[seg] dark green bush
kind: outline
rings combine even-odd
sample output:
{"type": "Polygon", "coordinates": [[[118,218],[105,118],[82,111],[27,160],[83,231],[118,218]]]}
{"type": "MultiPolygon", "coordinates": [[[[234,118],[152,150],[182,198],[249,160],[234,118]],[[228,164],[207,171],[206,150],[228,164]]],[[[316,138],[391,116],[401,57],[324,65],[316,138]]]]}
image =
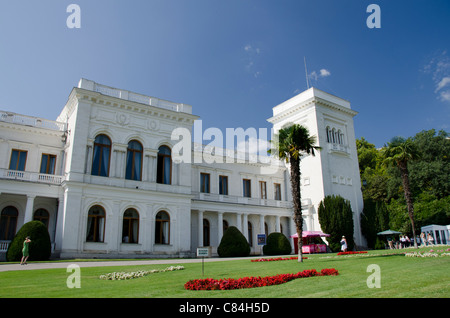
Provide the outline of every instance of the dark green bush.
{"type": "Polygon", "coordinates": [[[250,247],[248,242],[242,233],[234,226],[230,226],[225,232],[218,247],[217,251],[220,257],[239,257],[248,256],[250,253],[250,247]]]}
{"type": "Polygon", "coordinates": [[[286,236],[281,233],[275,232],[268,234],[266,245],[263,246],[263,253],[266,255],[281,255],[290,254],[292,250],[290,243],[286,236]]]}
{"type": "Polygon", "coordinates": [[[46,227],[42,222],[38,221],[32,221],[23,225],[14,238],[11,243],[8,249],[7,254],[7,261],[20,261],[22,257],[23,242],[24,242],[26,237],[29,236],[31,241],[29,247],[29,256],[28,260],[37,261],[48,260],[51,255],[51,244],[50,237],[48,231],[46,227]]]}

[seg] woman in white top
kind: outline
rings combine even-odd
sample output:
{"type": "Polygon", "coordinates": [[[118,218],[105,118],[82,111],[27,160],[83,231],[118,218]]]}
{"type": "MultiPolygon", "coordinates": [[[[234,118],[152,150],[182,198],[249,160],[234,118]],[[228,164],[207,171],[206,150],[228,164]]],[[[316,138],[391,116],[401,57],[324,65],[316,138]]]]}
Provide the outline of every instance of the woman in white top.
{"type": "Polygon", "coordinates": [[[347,242],[344,235],[343,237],[342,235],[342,238],[340,242],[341,244],[341,251],[346,252],[347,252],[347,242]]]}

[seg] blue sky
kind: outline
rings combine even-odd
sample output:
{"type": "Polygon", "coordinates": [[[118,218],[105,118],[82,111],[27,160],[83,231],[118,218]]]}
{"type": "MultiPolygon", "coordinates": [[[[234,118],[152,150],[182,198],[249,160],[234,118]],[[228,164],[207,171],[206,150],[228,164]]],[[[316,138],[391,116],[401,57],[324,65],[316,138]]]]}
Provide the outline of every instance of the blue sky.
{"type": "Polygon", "coordinates": [[[271,128],[266,119],[272,116],[272,108],[307,88],[304,64],[305,56],[311,85],[350,101],[353,109],[359,112],[354,121],[357,138],[364,137],[379,147],[398,135],[409,137],[424,129],[450,129],[450,0],[419,1],[349,0],[308,1],[304,0],[93,0],[28,0],[15,0],[2,3],[0,14],[0,109],[55,120],[66,101],[71,90],[82,77],[107,85],[194,106],[192,111],[203,119],[203,128],[271,128]],[[371,29],[366,26],[367,6],[373,3],[381,8],[381,29],[371,29]],[[77,3],[81,10],[81,29],[67,28],[67,6],[77,3]]]}

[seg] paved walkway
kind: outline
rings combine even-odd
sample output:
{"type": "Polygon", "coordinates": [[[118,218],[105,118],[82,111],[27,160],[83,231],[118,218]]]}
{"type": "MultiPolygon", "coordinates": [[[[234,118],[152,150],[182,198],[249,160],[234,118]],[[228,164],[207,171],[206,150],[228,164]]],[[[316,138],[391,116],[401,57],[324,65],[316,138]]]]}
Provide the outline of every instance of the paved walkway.
{"type": "MultiPolygon", "coordinates": [[[[0,264],[0,272],[8,271],[27,270],[66,268],[71,264],[75,264],[81,267],[95,267],[118,266],[130,266],[143,265],[164,264],[171,265],[187,263],[194,263],[201,262],[202,258],[182,259],[168,259],[146,260],[131,260],[97,261],[72,261],[68,260],[64,262],[50,262],[46,263],[44,262],[34,263],[32,262],[27,265],[20,265],[20,263],[14,264],[0,264]]],[[[243,258],[205,258],[203,262],[228,261],[242,259],[248,259],[261,258],[259,257],[247,257],[243,258]]]]}

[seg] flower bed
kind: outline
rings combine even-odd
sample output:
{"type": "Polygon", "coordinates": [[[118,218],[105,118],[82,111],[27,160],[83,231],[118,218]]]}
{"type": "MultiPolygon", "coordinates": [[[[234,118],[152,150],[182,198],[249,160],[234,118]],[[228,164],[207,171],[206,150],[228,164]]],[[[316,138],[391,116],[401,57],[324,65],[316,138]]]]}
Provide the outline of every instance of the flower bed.
{"type": "Polygon", "coordinates": [[[408,257],[419,257],[423,258],[428,257],[435,257],[446,256],[450,256],[450,253],[441,253],[443,254],[434,253],[430,251],[431,252],[427,252],[423,253],[419,252],[405,253],[405,256],[408,257]]]}
{"type": "Polygon", "coordinates": [[[339,255],[345,255],[360,254],[364,254],[368,252],[366,251],[349,251],[347,252],[340,252],[336,254],[339,255]]]}
{"type": "Polygon", "coordinates": [[[261,277],[247,277],[236,279],[231,278],[215,280],[210,278],[204,279],[197,279],[188,281],[184,286],[186,290],[226,290],[261,287],[282,284],[295,279],[316,276],[327,276],[331,275],[335,276],[338,275],[338,271],[333,268],[331,269],[322,269],[320,273],[315,270],[316,269],[302,271],[295,274],[281,274],[273,276],[261,277]]]}
{"type": "MultiPolygon", "coordinates": [[[[298,256],[294,257],[284,258],[281,257],[275,258],[270,258],[268,259],[264,258],[254,259],[250,261],[252,262],[262,262],[273,261],[290,260],[297,260],[298,258],[298,256]]],[[[303,259],[307,259],[307,257],[303,257],[303,259]]]]}
{"type": "Polygon", "coordinates": [[[147,271],[125,272],[115,272],[102,275],[101,274],[99,278],[105,280],[124,280],[137,278],[145,276],[152,273],[166,272],[169,271],[183,270],[185,268],[182,266],[171,266],[161,270],[156,269],[147,271]]]}

